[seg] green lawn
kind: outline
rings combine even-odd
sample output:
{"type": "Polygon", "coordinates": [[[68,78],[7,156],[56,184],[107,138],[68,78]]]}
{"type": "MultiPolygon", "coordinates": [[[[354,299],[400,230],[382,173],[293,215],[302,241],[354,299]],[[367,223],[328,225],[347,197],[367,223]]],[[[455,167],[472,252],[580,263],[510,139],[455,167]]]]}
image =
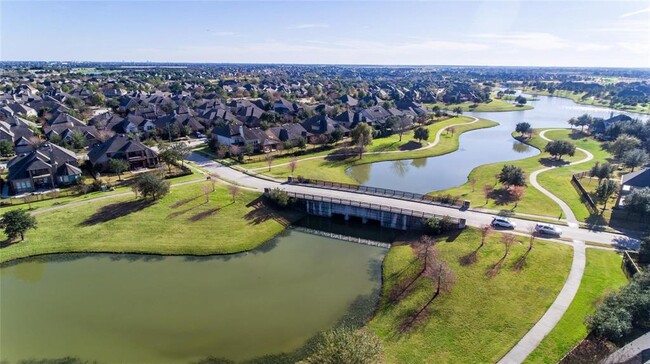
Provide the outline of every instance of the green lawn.
{"type": "Polygon", "coordinates": [[[586,317],[595,310],[595,304],[606,294],[626,284],[627,280],[621,268],[621,257],[614,252],[596,249],[587,249],[587,260],[585,272],[576,296],[566,312],[556,326],[527,359],[525,363],[556,363],[588,334],[584,321],[586,317]]]}
{"type": "MultiPolygon", "coordinates": [[[[551,157],[544,152],[539,155],[521,160],[510,162],[502,162],[480,166],[476,168],[471,172],[466,184],[443,191],[437,191],[431,194],[449,193],[472,201],[472,205],[492,209],[510,210],[516,212],[542,215],[556,218],[560,217],[561,211],[560,207],[549,198],[531,186],[527,186],[525,196],[514,209],[514,202],[507,199],[490,199],[487,204],[481,188],[487,184],[493,184],[497,189],[501,186],[495,183],[495,176],[505,164],[512,164],[524,169],[528,178],[531,172],[545,167],[539,160],[551,157]],[[470,182],[473,178],[477,180],[474,193],[470,182]],[[545,209],[539,209],[542,205],[545,209]]],[[[588,170],[598,161],[604,162],[611,155],[601,148],[601,143],[589,138],[584,138],[579,134],[573,134],[570,129],[549,131],[544,135],[553,140],[571,140],[576,146],[590,151],[595,156],[592,161],[574,166],[565,166],[539,174],[538,181],[542,186],[569,204],[578,220],[586,220],[589,216],[589,212],[581,201],[579,195],[570,183],[570,179],[572,174],[588,170]]],[[[537,135],[525,142],[542,151],[547,142],[537,135]]],[[[573,162],[585,158],[585,154],[578,151],[574,157],[563,157],[564,160],[573,162]]]]}
{"type": "Polygon", "coordinates": [[[480,103],[475,107],[470,107],[476,104],[472,102],[466,102],[457,104],[453,104],[447,105],[443,103],[431,104],[425,104],[426,108],[431,108],[435,105],[439,106],[441,109],[445,109],[451,111],[455,108],[460,106],[463,112],[467,112],[471,111],[478,112],[496,112],[517,111],[528,110],[533,109],[533,106],[529,105],[518,106],[512,103],[508,102],[504,100],[496,99],[492,99],[492,101],[488,103],[480,103]]]}
{"type": "Polygon", "coordinates": [[[479,363],[496,362],[511,349],[544,313],[557,296],[568,274],[572,258],[571,247],[539,240],[529,256],[523,271],[515,272],[512,267],[526,249],[525,245],[515,244],[500,273],[492,279],[487,278],[486,272],[503,254],[503,246],[499,241],[499,234],[495,234],[478,254],[479,260],[474,266],[461,266],[458,262],[460,257],[474,250],[480,244],[480,235],[475,229],[467,229],[452,242],[439,242],[438,247],[442,256],[456,275],[456,282],[450,293],[439,296],[432,304],[431,316],[411,332],[401,333],[398,328],[405,314],[421,306],[432,295],[433,287],[429,280],[416,281],[415,290],[395,305],[388,304],[385,297],[396,281],[395,276],[412,276],[420,267],[413,263],[414,255],[410,246],[396,246],[390,249],[383,264],[384,288],[384,298],[378,312],[368,325],[383,341],[387,363],[479,363]]]}
{"type": "MultiPolygon", "coordinates": [[[[436,156],[452,152],[458,149],[458,139],[461,134],[466,131],[495,126],[495,122],[483,119],[479,119],[477,123],[455,126],[455,134],[443,133],[438,144],[432,148],[401,152],[378,154],[364,154],[362,160],[355,156],[342,160],[330,160],[323,158],[300,160],[294,174],[309,178],[351,183],[357,183],[354,179],[346,174],[345,170],[352,166],[381,161],[419,158],[436,156]]],[[[416,142],[412,139],[413,131],[404,134],[400,143],[399,136],[395,135],[384,138],[375,139],[372,145],[368,146],[368,152],[378,152],[397,151],[406,146],[412,145],[416,142]]],[[[430,133],[430,139],[432,143],[437,132],[451,125],[465,122],[469,123],[473,120],[468,117],[457,117],[426,126],[430,133]]],[[[289,167],[278,165],[269,172],[265,169],[258,171],[274,177],[285,178],[290,175],[289,167]]],[[[288,159],[281,159],[273,163],[277,164],[286,163],[288,159]]],[[[256,165],[246,165],[248,169],[256,165]]],[[[256,166],[263,168],[264,164],[256,166]]]]}
{"type": "MultiPolygon", "coordinates": [[[[203,182],[174,187],[168,195],[153,205],[145,205],[135,201],[133,195],[117,197],[44,213],[37,216],[38,228],[27,233],[26,240],[0,249],[0,262],[35,255],[60,252],[113,252],[208,255],[232,253],[253,249],[283,230],[292,216],[282,216],[262,204],[259,193],[244,191],[233,204],[225,186],[218,183],[216,191],[211,193],[210,202],[206,204],[202,191],[203,182]]],[[[6,237],[0,233],[0,240],[6,237]]]]}

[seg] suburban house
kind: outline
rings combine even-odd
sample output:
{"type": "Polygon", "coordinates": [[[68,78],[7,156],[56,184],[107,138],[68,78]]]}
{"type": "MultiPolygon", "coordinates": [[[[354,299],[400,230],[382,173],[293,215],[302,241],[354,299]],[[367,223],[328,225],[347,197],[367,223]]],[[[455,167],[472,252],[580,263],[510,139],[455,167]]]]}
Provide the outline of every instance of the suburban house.
{"type": "Polygon", "coordinates": [[[297,145],[299,138],[303,138],[307,141],[314,135],[308,132],[302,125],[295,123],[290,124],[284,124],[280,126],[270,128],[267,130],[267,134],[270,133],[283,143],[288,141],[292,143],[293,147],[297,145]]]}
{"type": "Polygon", "coordinates": [[[10,103],[0,108],[0,113],[1,113],[8,117],[16,115],[33,117],[37,117],[37,111],[30,107],[19,103],[10,103]]]}
{"type": "Polygon", "coordinates": [[[619,196],[617,201],[616,206],[621,206],[625,205],[625,198],[632,190],[646,187],[650,187],[650,168],[646,168],[630,173],[626,174],[621,177],[621,187],[619,192],[619,196]]]}
{"type": "Polygon", "coordinates": [[[78,167],[77,156],[73,152],[52,143],[44,143],[36,149],[32,149],[29,153],[22,153],[17,156],[8,163],[9,174],[7,179],[10,187],[11,194],[21,194],[43,189],[49,189],[68,185],[78,182],[82,172],[78,167]]]}
{"type": "Polygon", "coordinates": [[[267,152],[277,148],[282,143],[280,139],[271,132],[266,132],[259,128],[252,128],[242,125],[231,124],[221,127],[217,127],[213,129],[213,137],[217,139],[218,144],[229,146],[234,145],[242,146],[251,145],[255,151],[267,152]]]}
{"type": "Polygon", "coordinates": [[[387,118],[391,116],[391,114],[384,107],[380,106],[372,106],[374,107],[367,108],[360,111],[360,120],[365,122],[372,126],[376,126],[382,124],[387,118]]]}
{"type": "Polygon", "coordinates": [[[620,114],[614,117],[612,112],[609,119],[602,120],[595,123],[591,128],[592,133],[597,134],[604,134],[609,128],[617,123],[633,119],[631,117],[623,114],[620,114]]]}
{"type": "Polygon", "coordinates": [[[116,134],[104,142],[91,148],[88,154],[88,158],[92,166],[96,169],[101,171],[106,169],[109,159],[122,159],[128,162],[131,170],[142,168],[153,168],[159,166],[158,154],[154,151],[137,140],[131,138],[124,134],[116,134]]]}
{"type": "Polygon", "coordinates": [[[346,136],[349,134],[349,129],[332,119],[325,115],[317,115],[308,119],[302,123],[303,128],[310,133],[317,135],[323,134],[327,135],[331,134],[334,130],[339,129],[343,131],[343,135],[346,136]]]}

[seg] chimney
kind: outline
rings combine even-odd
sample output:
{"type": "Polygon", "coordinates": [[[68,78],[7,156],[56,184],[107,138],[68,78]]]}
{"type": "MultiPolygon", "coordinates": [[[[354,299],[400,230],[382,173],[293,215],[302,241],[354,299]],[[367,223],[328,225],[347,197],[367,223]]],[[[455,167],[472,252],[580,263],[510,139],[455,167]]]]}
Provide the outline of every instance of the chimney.
{"type": "Polygon", "coordinates": [[[244,127],[245,126],[241,125],[239,127],[239,133],[242,138],[244,137],[244,127]]]}

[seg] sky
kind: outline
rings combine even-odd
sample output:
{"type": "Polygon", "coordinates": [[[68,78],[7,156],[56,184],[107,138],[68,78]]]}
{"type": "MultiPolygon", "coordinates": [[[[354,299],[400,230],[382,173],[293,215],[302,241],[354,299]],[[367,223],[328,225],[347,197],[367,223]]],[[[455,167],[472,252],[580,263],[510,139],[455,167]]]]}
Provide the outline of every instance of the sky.
{"type": "Polygon", "coordinates": [[[295,1],[56,1],[0,0],[0,60],[183,62],[414,65],[562,66],[595,67],[650,67],[650,1],[527,1],[295,1]]]}

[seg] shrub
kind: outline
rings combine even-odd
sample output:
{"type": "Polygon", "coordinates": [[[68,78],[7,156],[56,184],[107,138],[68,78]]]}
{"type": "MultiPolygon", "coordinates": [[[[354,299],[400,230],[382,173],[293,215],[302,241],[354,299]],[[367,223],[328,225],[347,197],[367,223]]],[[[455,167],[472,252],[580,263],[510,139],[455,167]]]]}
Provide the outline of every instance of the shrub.
{"type": "Polygon", "coordinates": [[[433,217],[426,220],[424,224],[425,228],[425,233],[428,235],[438,235],[443,233],[448,232],[454,229],[455,225],[451,217],[447,216],[443,216],[442,218],[433,217]]]}
{"type": "Polygon", "coordinates": [[[160,199],[168,193],[170,188],[169,183],[162,178],[157,174],[149,172],[141,174],[137,179],[135,184],[136,188],[140,195],[146,198],[150,197],[154,200],[160,199]]]}
{"type": "Polygon", "coordinates": [[[383,353],[382,342],[374,335],[366,330],[355,330],[347,328],[337,328],[323,333],[316,347],[316,352],[300,363],[305,364],[338,364],[342,363],[371,364],[382,362],[383,353]]]}
{"type": "Polygon", "coordinates": [[[269,191],[268,197],[274,206],[284,209],[291,205],[293,201],[289,196],[287,192],[282,190],[278,188],[275,188],[269,191]]]}

